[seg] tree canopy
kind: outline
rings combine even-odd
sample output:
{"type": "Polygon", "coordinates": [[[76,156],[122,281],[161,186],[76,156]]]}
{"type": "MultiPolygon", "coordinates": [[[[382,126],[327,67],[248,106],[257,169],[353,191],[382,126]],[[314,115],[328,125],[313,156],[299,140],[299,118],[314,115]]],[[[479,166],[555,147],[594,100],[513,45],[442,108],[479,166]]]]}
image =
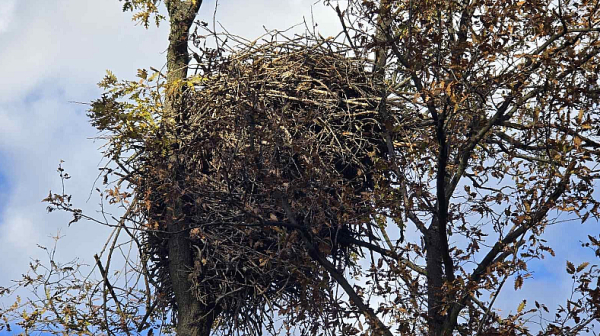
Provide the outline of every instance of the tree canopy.
{"type": "MultiPolygon", "coordinates": [[[[340,34],[326,38],[314,33],[291,36],[273,30],[255,41],[209,29],[207,24],[194,21],[203,2],[196,0],[180,1],[125,0],[123,9],[145,26],[167,20],[170,26],[166,71],[140,69],[136,80],[122,82],[109,72],[100,85],[106,92],[90,105],[89,118],[107,141],[104,154],[112,163],[103,170],[105,190],[100,197],[124,208],[124,216],[113,221],[96,219],[74,207],[65,191],[48,195],[49,209],[73,212],[74,222],[84,219],[116,228],[105,251],[95,258],[101,279],[97,284],[78,275],[78,265],[61,265],[52,260],[44,275],[38,263],[20,284],[41,287],[45,295],[29,302],[17,323],[26,330],[90,334],[135,334],[176,329],[178,335],[240,334],[413,335],[574,335],[587,332],[600,317],[600,270],[595,259],[578,265],[568,262],[565,271],[573,277],[572,293],[566,304],[551,312],[543,302],[514,302],[515,310],[507,315],[493,308],[507,282],[516,290],[531,276],[529,261],[555,254],[543,237],[549,225],[579,225],[599,220],[600,204],[594,194],[599,176],[600,124],[597,102],[600,41],[600,1],[515,1],[349,0],[342,5],[324,2],[340,19],[340,34]],[[128,235],[140,256],[120,280],[108,275],[119,234],[128,235]]],[[[584,246],[600,253],[600,235],[592,228],[584,246]]],[[[3,313],[7,322],[24,309],[19,302],[3,313]]],[[[61,179],[69,178],[60,166],[61,179]]]]}

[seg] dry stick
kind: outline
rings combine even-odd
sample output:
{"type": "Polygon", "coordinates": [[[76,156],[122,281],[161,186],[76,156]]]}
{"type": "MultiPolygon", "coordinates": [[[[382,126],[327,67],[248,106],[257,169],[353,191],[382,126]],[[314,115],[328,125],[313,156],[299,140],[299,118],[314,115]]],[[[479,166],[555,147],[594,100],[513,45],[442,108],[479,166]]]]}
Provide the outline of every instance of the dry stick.
{"type": "Polygon", "coordinates": [[[149,317],[153,312],[157,305],[159,301],[157,298],[149,308],[147,308],[146,312],[139,325],[138,324],[137,332],[141,332],[143,330],[147,320],[149,317]]]}
{"type": "MultiPolygon", "coordinates": [[[[146,313],[142,320],[138,326],[138,332],[142,331],[147,319],[155,308],[159,300],[155,300],[151,305],[151,293],[149,279],[149,273],[147,265],[147,259],[143,250],[142,245],[137,237],[131,232],[127,226],[123,224],[122,227],[125,231],[131,238],[135,242],[138,249],[138,253],[140,254],[142,267],[142,275],[144,279],[144,284],[147,292],[146,299],[146,313]]],[[[136,204],[137,194],[136,197],[130,206],[129,210],[136,204]]]]}
{"type": "Polygon", "coordinates": [[[343,15],[340,9],[338,4],[335,9],[343,29],[343,31],[348,41],[355,53],[355,55],[359,55],[359,51],[355,45],[354,46],[353,40],[350,35],[347,29],[343,15]]]}
{"type": "Polygon", "coordinates": [[[508,277],[508,274],[506,274],[500,284],[497,290],[488,306],[482,319],[479,324],[476,334],[476,336],[480,335],[483,327],[484,325],[487,321],[492,308],[500,292],[508,277]]]}
{"type": "MultiPolygon", "coordinates": [[[[118,310],[121,315],[121,318],[125,318],[120,308],[120,304],[105,274],[107,274],[109,270],[113,252],[114,252],[120,233],[123,228],[129,233],[126,227],[125,222],[130,214],[137,203],[137,195],[136,195],[125,213],[121,218],[118,223],[118,225],[111,235],[111,238],[114,235],[112,243],[108,251],[106,266],[104,269],[100,262],[100,258],[96,253],[95,257],[97,264],[102,275],[104,280],[104,286],[108,287],[115,302],[116,302],[118,310]]],[[[107,331],[108,329],[108,322],[106,314],[107,309],[106,305],[107,303],[106,294],[105,290],[103,295],[104,303],[104,314],[107,325],[107,331]]],[[[127,334],[129,334],[128,328],[126,327],[127,334]]],[[[106,249],[106,244],[105,247],[102,252],[106,249]]]]}
{"type": "Polygon", "coordinates": [[[592,316],[580,324],[574,327],[568,335],[570,336],[574,336],[579,335],[579,331],[580,332],[589,324],[595,320],[596,320],[599,318],[595,316],[592,316]]]}
{"type": "MultiPolygon", "coordinates": [[[[121,307],[121,303],[118,299],[113,287],[110,283],[108,279],[107,273],[102,265],[101,261],[97,254],[95,254],[94,257],[96,261],[96,263],[103,278],[104,283],[116,304],[117,306],[117,311],[120,316],[121,316],[121,320],[125,318],[125,315],[121,307]]],[[[127,335],[130,335],[129,329],[125,326],[125,331],[127,335]]],[[[108,331],[108,327],[107,325],[107,329],[108,331]]]]}
{"type": "MultiPolygon", "coordinates": [[[[470,300],[473,303],[483,310],[487,310],[488,307],[482,302],[473,295],[471,295],[470,300]]],[[[494,316],[494,321],[499,324],[501,324],[503,321],[498,315],[494,316]]],[[[523,327],[521,326],[516,326],[516,327],[522,334],[526,334],[523,327]]]]}
{"type": "MultiPolygon", "coordinates": [[[[103,283],[103,314],[106,325],[107,332],[110,334],[115,334],[110,330],[109,323],[108,315],[107,313],[108,309],[107,305],[108,301],[107,296],[107,292],[106,290],[108,281],[104,275],[106,272],[99,263],[100,270],[104,280],[103,283]]],[[[113,249],[114,251],[116,241],[118,237],[121,230],[121,225],[119,224],[111,233],[104,246],[101,252],[100,251],[100,256],[102,255],[108,246],[109,242],[112,240],[111,246],[109,250],[109,258],[112,254],[113,249]]],[[[95,258],[98,264],[100,259],[96,253],[95,258]]],[[[107,270],[110,263],[110,258],[107,263],[107,270]]],[[[104,217],[104,210],[101,211],[104,217]]]]}
{"type": "MultiPolygon", "coordinates": [[[[390,250],[391,251],[395,251],[395,247],[394,247],[392,242],[389,236],[383,223],[382,222],[378,222],[380,223],[377,223],[380,230],[390,250]]],[[[403,239],[403,235],[402,238],[400,239],[403,239]]],[[[403,222],[402,225],[404,225],[403,222]]]]}
{"type": "Polygon", "coordinates": [[[350,237],[341,237],[342,241],[361,246],[385,256],[392,258],[396,260],[400,263],[414,271],[422,275],[426,275],[427,273],[425,269],[409,260],[404,258],[392,250],[385,249],[377,245],[350,237]]]}

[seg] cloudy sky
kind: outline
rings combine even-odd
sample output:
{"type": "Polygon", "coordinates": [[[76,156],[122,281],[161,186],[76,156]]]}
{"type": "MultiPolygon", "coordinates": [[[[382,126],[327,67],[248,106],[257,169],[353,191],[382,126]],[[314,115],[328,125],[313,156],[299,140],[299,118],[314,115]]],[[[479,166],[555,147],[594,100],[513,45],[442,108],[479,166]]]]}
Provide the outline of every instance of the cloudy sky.
{"type": "MultiPolygon", "coordinates": [[[[67,227],[69,215],[59,213],[48,214],[40,200],[47,196],[49,189],[56,190],[61,186],[56,170],[60,160],[65,160],[64,167],[74,177],[68,181],[67,191],[72,194],[75,205],[91,213],[98,209],[96,198],[87,199],[101,163],[100,142],[92,140],[97,134],[86,118],[86,106],[75,102],[89,102],[101,94],[96,85],[108,68],[121,79],[133,79],[138,68],[162,67],[165,61],[166,27],[146,29],[134,26],[129,15],[121,12],[121,2],[114,0],[0,0],[0,157],[0,256],[0,287],[24,273],[31,258],[41,258],[43,253],[35,244],[52,245],[50,237],[60,231],[64,236],[58,247],[58,260],[67,261],[76,256],[91,264],[94,254],[102,247],[108,232],[106,228],[83,222],[67,227]]],[[[524,298],[549,302],[551,306],[564,301],[570,287],[569,277],[564,272],[565,259],[580,261],[586,256],[578,246],[589,232],[597,232],[597,224],[590,221],[585,225],[569,224],[548,230],[547,238],[557,253],[557,257],[533,263],[532,267],[536,274],[534,279],[526,282],[523,291],[514,292],[511,285],[504,290],[498,306],[506,311],[513,309],[524,298]]],[[[250,38],[259,36],[266,28],[285,28],[311,18],[311,0],[266,0],[250,1],[228,0],[219,5],[216,18],[231,32],[250,38]]],[[[337,22],[323,5],[315,4],[312,13],[325,37],[336,30],[337,22]]],[[[211,0],[203,3],[200,19],[210,22],[216,4],[211,0]]]]}
{"type": "MultiPolygon", "coordinates": [[[[133,79],[138,68],[160,67],[164,65],[167,34],[165,25],[147,30],[132,23],[130,13],[121,13],[122,3],[116,0],[0,0],[0,72],[3,76],[0,86],[0,249],[5,257],[0,262],[1,280],[21,275],[30,257],[36,255],[36,244],[47,245],[53,241],[47,237],[60,230],[64,238],[59,249],[67,256],[78,250],[82,258],[89,259],[102,243],[106,232],[104,228],[82,222],[67,229],[68,214],[47,214],[41,201],[51,189],[56,191],[61,185],[56,170],[60,160],[65,160],[64,167],[73,178],[68,181],[67,190],[73,197],[75,205],[92,212],[97,210],[97,199],[93,197],[87,201],[101,162],[100,148],[102,142],[92,140],[97,134],[86,118],[86,105],[81,104],[99,97],[101,92],[96,86],[108,68],[122,79],[133,79]]],[[[218,7],[217,18],[230,32],[248,37],[257,37],[264,33],[264,28],[284,28],[303,22],[303,17],[311,18],[311,0],[297,0],[285,1],[264,0],[254,1],[251,8],[239,1],[224,1],[218,7]]],[[[204,1],[199,19],[211,22],[215,7],[215,0],[204,1]]],[[[324,6],[315,4],[315,21],[329,15],[324,6]]],[[[323,33],[337,24],[331,21],[322,25],[323,33]]]]}
{"type": "MultiPolygon", "coordinates": [[[[67,193],[72,194],[74,205],[93,215],[98,209],[98,200],[95,195],[88,199],[102,162],[99,149],[103,142],[92,139],[99,134],[89,125],[86,115],[86,106],[77,102],[88,102],[100,96],[101,92],[96,86],[108,68],[122,79],[134,79],[137,68],[160,68],[164,65],[167,42],[166,25],[148,30],[133,24],[130,13],[121,13],[122,3],[117,0],[0,0],[0,144],[0,256],[0,286],[6,286],[26,272],[31,259],[44,259],[45,253],[37,245],[51,246],[58,231],[63,237],[58,246],[57,260],[65,262],[77,257],[89,264],[93,264],[93,255],[101,249],[110,231],[104,227],[80,221],[68,228],[69,214],[55,212],[48,214],[41,200],[48,195],[49,190],[58,191],[61,185],[56,171],[60,160],[65,160],[63,166],[72,177],[67,183],[67,193]]],[[[251,7],[243,1],[223,1],[218,5],[217,18],[230,32],[251,38],[261,36],[265,28],[285,28],[303,22],[303,17],[311,18],[311,0],[254,0],[251,7]]],[[[322,19],[328,15],[323,5],[315,5],[314,19],[323,21],[323,34],[338,23],[322,19]]],[[[215,7],[215,0],[206,0],[198,19],[211,22],[215,7]]]]}

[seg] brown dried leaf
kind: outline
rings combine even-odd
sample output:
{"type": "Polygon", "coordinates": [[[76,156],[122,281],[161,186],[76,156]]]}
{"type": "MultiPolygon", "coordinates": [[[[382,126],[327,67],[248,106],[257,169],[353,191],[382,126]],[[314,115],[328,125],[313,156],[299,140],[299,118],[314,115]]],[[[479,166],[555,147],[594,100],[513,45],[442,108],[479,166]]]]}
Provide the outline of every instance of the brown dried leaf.
{"type": "Polygon", "coordinates": [[[576,272],[580,272],[586,268],[589,264],[589,262],[584,262],[578,266],[576,270],[576,272]]]}
{"type": "Polygon", "coordinates": [[[523,277],[520,275],[519,274],[515,280],[514,287],[515,291],[516,290],[520,289],[522,287],[523,283],[523,277]]]}

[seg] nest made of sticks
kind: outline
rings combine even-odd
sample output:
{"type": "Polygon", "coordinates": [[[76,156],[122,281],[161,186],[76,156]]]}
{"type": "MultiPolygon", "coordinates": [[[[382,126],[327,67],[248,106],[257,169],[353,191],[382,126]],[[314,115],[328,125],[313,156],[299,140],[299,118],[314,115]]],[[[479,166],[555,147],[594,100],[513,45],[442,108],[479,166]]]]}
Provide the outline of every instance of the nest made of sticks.
{"type": "MultiPolygon", "coordinates": [[[[368,234],[367,226],[372,224],[373,189],[385,183],[374,157],[380,157],[386,150],[378,107],[381,97],[372,80],[369,61],[350,57],[331,40],[318,40],[308,44],[295,41],[243,46],[228,56],[213,59],[211,69],[202,72],[202,79],[194,90],[188,89],[180,100],[183,112],[175,122],[176,140],[169,153],[159,152],[149,155],[142,189],[147,191],[153,205],[149,212],[149,220],[159,228],[168,207],[178,207],[180,214],[178,218],[189,232],[195,255],[195,262],[190,274],[194,286],[192,294],[208,306],[214,306],[227,316],[222,321],[239,321],[274,303],[281,307],[310,303],[304,310],[327,309],[329,293],[325,290],[330,279],[314,261],[300,231],[291,224],[302,226],[319,253],[333,261],[340,270],[352,265],[351,253],[359,253],[351,243],[353,238],[368,234]]],[[[157,281],[168,284],[165,235],[152,233],[147,236],[148,253],[154,256],[157,281]]]]}

